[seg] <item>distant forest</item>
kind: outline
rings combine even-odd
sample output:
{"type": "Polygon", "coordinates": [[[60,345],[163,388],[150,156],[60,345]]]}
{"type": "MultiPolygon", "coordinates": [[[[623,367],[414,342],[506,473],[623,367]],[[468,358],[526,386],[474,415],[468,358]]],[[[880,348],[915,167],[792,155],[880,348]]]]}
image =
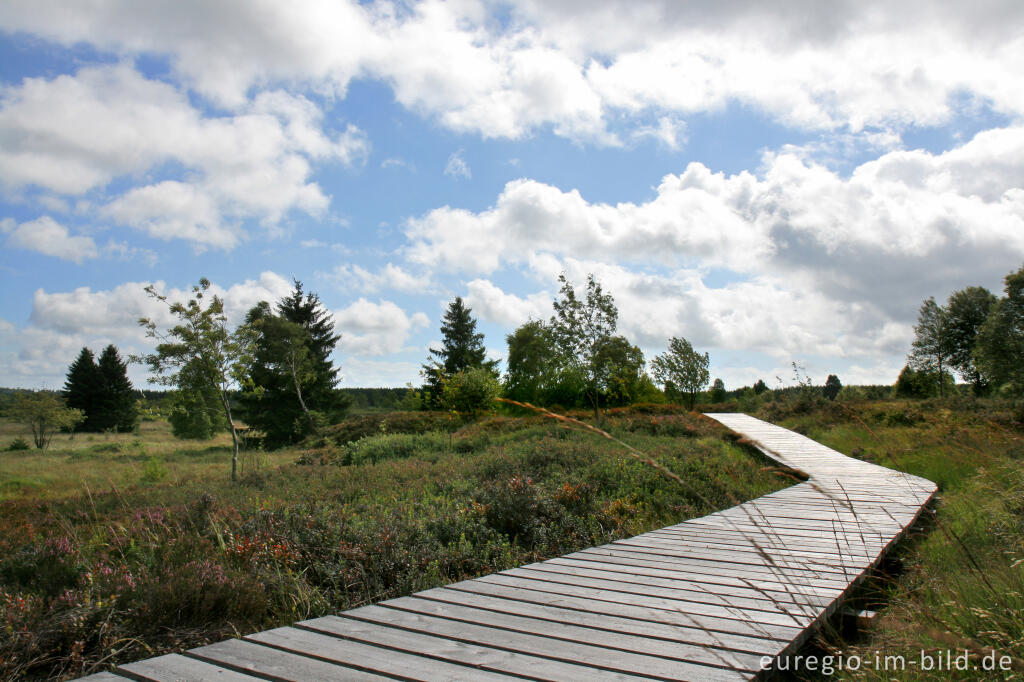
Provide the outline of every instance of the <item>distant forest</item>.
{"type": "MultiPolygon", "coordinates": [[[[338,388],[339,393],[351,399],[349,411],[355,413],[395,411],[399,409],[410,388],[401,388],[370,387],[366,388],[338,388]]],[[[172,390],[135,389],[135,393],[149,406],[158,410],[163,405],[171,398],[172,390]]],[[[3,415],[5,407],[13,396],[23,389],[0,387],[0,415],[3,415]]],[[[61,391],[51,391],[57,394],[61,391]]]]}

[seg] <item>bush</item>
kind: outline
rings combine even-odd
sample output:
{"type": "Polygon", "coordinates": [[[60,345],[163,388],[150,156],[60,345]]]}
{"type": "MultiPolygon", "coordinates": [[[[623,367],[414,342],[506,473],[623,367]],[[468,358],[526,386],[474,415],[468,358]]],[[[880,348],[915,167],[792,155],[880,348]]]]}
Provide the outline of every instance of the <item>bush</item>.
{"type": "Polygon", "coordinates": [[[369,436],[384,434],[421,434],[436,431],[447,431],[460,424],[449,413],[424,411],[425,412],[392,412],[384,414],[366,415],[345,420],[323,430],[323,437],[339,445],[345,445],[369,436]]]}
{"type": "Polygon", "coordinates": [[[345,464],[359,465],[379,462],[385,460],[418,457],[422,459],[431,460],[448,449],[449,436],[441,433],[430,433],[426,434],[385,434],[364,438],[348,446],[345,464]]]}
{"type": "Polygon", "coordinates": [[[174,436],[181,439],[206,440],[213,438],[217,432],[226,429],[227,425],[219,404],[217,396],[211,392],[191,391],[178,391],[173,395],[171,411],[168,418],[174,436]]]}
{"type": "Polygon", "coordinates": [[[156,483],[166,478],[169,472],[160,459],[156,457],[149,457],[143,465],[141,478],[144,483],[156,483]]]}
{"type": "Polygon", "coordinates": [[[475,416],[494,408],[495,400],[500,392],[500,385],[498,380],[490,370],[483,368],[473,368],[455,374],[444,381],[442,392],[442,403],[446,409],[462,414],[475,416]]]}
{"type": "Polygon", "coordinates": [[[7,446],[6,451],[22,451],[29,450],[31,446],[23,437],[18,437],[7,446]]]}

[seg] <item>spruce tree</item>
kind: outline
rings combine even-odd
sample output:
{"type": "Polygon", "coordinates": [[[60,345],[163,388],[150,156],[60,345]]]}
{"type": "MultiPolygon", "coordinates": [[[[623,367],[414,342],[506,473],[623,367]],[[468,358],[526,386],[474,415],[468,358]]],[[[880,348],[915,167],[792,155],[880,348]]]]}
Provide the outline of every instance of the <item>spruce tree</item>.
{"type": "Polygon", "coordinates": [[[267,302],[261,302],[249,311],[246,321],[256,332],[256,347],[249,374],[252,389],[241,396],[247,423],[263,432],[265,445],[272,448],[294,443],[316,431],[317,422],[338,420],[344,413],[351,400],[337,389],[339,371],[330,357],[341,335],[335,333],[333,319],[316,294],[304,292],[302,282],[295,281],[295,290],[277,303],[275,313],[267,302]]]}
{"type": "Polygon", "coordinates": [[[127,374],[127,365],[121,358],[115,346],[111,343],[103,351],[98,362],[98,369],[102,384],[102,392],[98,401],[99,411],[97,418],[98,426],[103,430],[112,429],[123,432],[130,431],[135,427],[137,420],[137,412],[133,393],[134,389],[127,374]]]}
{"type": "Polygon", "coordinates": [[[93,354],[89,348],[83,347],[75,361],[70,365],[63,391],[68,408],[81,410],[84,416],[80,429],[84,431],[98,431],[102,430],[100,415],[101,410],[99,404],[102,394],[102,388],[103,380],[93,354]]]}
{"type": "Polygon", "coordinates": [[[428,404],[432,407],[439,407],[445,381],[459,372],[475,368],[483,368],[495,373],[497,362],[486,360],[486,350],[483,344],[484,334],[476,332],[476,322],[471,315],[471,309],[466,307],[461,297],[456,297],[449,305],[441,324],[442,342],[441,350],[430,348],[427,363],[422,366],[421,374],[425,380],[424,390],[427,395],[428,404]]]}

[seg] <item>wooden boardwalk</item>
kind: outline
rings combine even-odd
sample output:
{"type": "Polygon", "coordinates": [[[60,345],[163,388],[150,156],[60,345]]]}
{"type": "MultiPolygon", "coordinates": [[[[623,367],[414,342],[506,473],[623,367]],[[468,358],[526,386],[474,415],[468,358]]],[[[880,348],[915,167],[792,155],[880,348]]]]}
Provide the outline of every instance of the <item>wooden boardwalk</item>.
{"type": "Polygon", "coordinates": [[[357,680],[392,678],[426,680],[559,679],[566,680],[650,679],[715,681],[755,679],[764,673],[762,662],[795,651],[916,520],[937,489],[932,482],[847,457],[807,438],[743,414],[715,414],[710,416],[747,438],[770,458],[807,474],[808,481],[723,511],[610,544],[365,607],[187,651],[120,666],[115,672],[89,676],[93,682],[135,680],[357,680]]]}

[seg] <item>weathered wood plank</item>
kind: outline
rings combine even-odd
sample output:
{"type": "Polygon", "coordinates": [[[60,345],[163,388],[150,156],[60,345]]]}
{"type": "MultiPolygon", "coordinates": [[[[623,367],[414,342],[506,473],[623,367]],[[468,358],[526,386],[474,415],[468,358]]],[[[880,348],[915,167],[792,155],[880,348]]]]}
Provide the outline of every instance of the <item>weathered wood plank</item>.
{"type": "Polygon", "coordinates": [[[587,611],[522,601],[493,595],[443,588],[436,588],[415,594],[419,598],[534,618],[634,635],[652,640],[663,640],[731,650],[737,652],[758,655],[776,655],[786,643],[754,637],[709,631],[705,629],[614,615],[603,611],[599,602],[592,609],[587,611]]]}
{"type": "Polygon", "coordinates": [[[362,681],[386,679],[379,674],[368,672],[337,662],[329,662],[273,648],[247,640],[233,639],[189,650],[186,655],[209,663],[275,679],[302,682],[306,680],[343,680],[362,681]]]}
{"type": "MultiPolygon", "coordinates": [[[[401,651],[426,657],[420,661],[421,670],[417,675],[422,676],[432,667],[435,660],[453,662],[489,671],[543,679],[576,679],[619,680],[636,679],[636,676],[591,666],[575,664],[498,648],[470,644],[449,638],[427,634],[347,617],[329,616],[298,624],[312,635],[320,633],[324,636],[335,636],[370,641],[401,651]]],[[[470,679],[476,678],[476,672],[471,670],[468,674],[470,679]]],[[[638,675],[645,679],[652,679],[646,675],[638,675]]]]}
{"type": "Polygon", "coordinates": [[[708,547],[698,548],[691,545],[680,544],[675,546],[651,544],[645,544],[641,541],[619,541],[610,546],[628,548],[630,552],[648,556],[652,558],[665,557],[684,559],[696,558],[702,560],[749,567],[757,567],[784,568],[794,570],[800,570],[813,574],[845,580],[847,575],[857,576],[862,570],[856,570],[848,564],[843,564],[838,561],[824,561],[806,557],[797,560],[787,556],[775,556],[757,551],[754,546],[746,549],[734,548],[723,550],[708,547]]]}
{"type": "Polygon", "coordinates": [[[592,555],[581,552],[568,559],[590,564],[615,565],[625,570],[632,570],[645,575],[668,577],[674,576],[679,580],[701,580],[708,583],[713,583],[752,587],[755,589],[772,590],[800,595],[805,594],[814,594],[820,596],[840,595],[846,589],[846,585],[841,586],[816,584],[805,580],[800,582],[787,580],[783,577],[773,576],[730,575],[725,572],[696,573],[692,571],[683,572],[678,570],[638,563],[633,560],[607,555],[592,555]]]}
{"type": "Polygon", "coordinates": [[[655,596],[756,611],[783,612],[805,616],[814,614],[817,610],[808,605],[776,600],[748,588],[743,595],[736,594],[737,588],[713,591],[706,589],[687,589],[680,586],[676,580],[672,587],[652,585],[646,582],[626,580],[620,573],[617,580],[598,575],[583,575],[580,571],[562,572],[550,570],[544,565],[534,565],[503,572],[507,574],[532,579],[539,579],[551,582],[628,592],[634,594],[655,596]]]}
{"type": "MultiPolygon", "coordinates": [[[[365,643],[361,638],[367,638],[366,629],[354,621],[344,621],[356,625],[348,632],[354,639],[344,639],[335,635],[299,627],[274,629],[250,635],[246,639],[269,647],[329,662],[333,662],[393,677],[417,680],[449,680],[482,679],[492,681],[507,680],[508,676],[489,669],[487,664],[493,662],[485,655],[479,655],[478,664],[473,662],[474,655],[482,653],[452,642],[448,649],[448,656],[425,657],[415,650],[417,643],[414,637],[409,637],[408,647],[403,647],[399,637],[381,638],[399,646],[393,648],[365,643]]],[[[319,625],[323,618],[299,625],[319,625]]],[[[391,633],[403,633],[399,629],[391,633]]]]}
{"type": "MultiPolygon", "coordinates": [[[[711,682],[723,682],[744,679],[736,670],[626,651],[589,642],[582,642],[529,633],[411,611],[393,609],[380,606],[367,606],[345,612],[346,617],[457,641],[530,655],[567,663],[595,667],[621,673],[641,675],[670,680],[707,680],[711,682]]],[[[548,628],[553,630],[558,627],[549,623],[548,628]]]]}
{"type": "Polygon", "coordinates": [[[727,601],[737,598],[766,599],[785,608],[790,608],[804,612],[809,608],[826,605],[841,593],[837,590],[832,597],[807,594],[799,595],[795,599],[793,593],[754,588],[746,584],[737,585],[715,580],[714,576],[696,576],[688,573],[683,577],[676,573],[670,573],[673,577],[652,576],[642,572],[630,572],[623,570],[621,566],[603,566],[592,563],[554,563],[550,561],[526,566],[522,569],[550,574],[596,578],[637,586],[642,586],[691,593],[702,596],[697,601],[707,599],[727,601]]]}
{"type": "Polygon", "coordinates": [[[601,547],[566,555],[573,558],[586,556],[591,557],[602,557],[622,559],[636,565],[665,568],[696,573],[729,575],[751,579],[772,579],[803,584],[837,588],[843,587],[849,582],[843,579],[836,579],[829,575],[780,567],[731,565],[713,561],[703,561],[699,559],[677,559],[669,557],[652,558],[648,555],[623,550],[601,547]]]}
{"type": "Polygon", "coordinates": [[[756,614],[698,603],[652,597],[643,597],[615,591],[548,583],[495,574],[478,579],[480,583],[520,589],[536,593],[544,593],[551,603],[559,603],[553,599],[571,597],[638,607],[650,611],[658,610],[684,615],[691,624],[710,629],[759,636],[792,637],[802,626],[798,618],[784,614],[761,617],[760,612],[756,614]]]}
{"type": "Polygon", "coordinates": [[[251,682],[260,678],[237,672],[229,669],[177,654],[168,654],[147,660],[126,664],[118,667],[116,671],[130,678],[158,682],[180,682],[184,680],[214,680],[226,682],[251,682]]]}
{"type": "Polygon", "coordinates": [[[764,553],[770,556],[787,557],[796,560],[806,559],[811,560],[826,561],[832,564],[839,563],[846,566],[869,562],[874,558],[866,554],[856,555],[848,552],[830,551],[823,549],[800,549],[789,546],[760,542],[755,538],[736,536],[729,538],[716,538],[706,534],[657,534],[651,533],[632,538],[632,544],[649,547],[672,547],[683,546],[701,549],[713,549],[723,551],[734,551],[764,553]]]}

